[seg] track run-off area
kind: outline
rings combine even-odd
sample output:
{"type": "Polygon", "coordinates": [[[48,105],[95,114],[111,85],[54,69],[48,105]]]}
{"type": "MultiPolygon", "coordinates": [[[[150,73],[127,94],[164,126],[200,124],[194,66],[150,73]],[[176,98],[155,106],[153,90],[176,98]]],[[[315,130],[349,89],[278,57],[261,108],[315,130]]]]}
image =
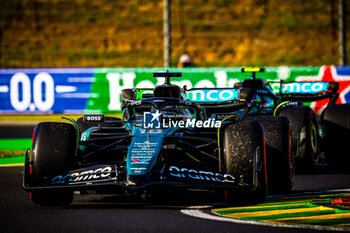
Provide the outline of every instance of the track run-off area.
{"type": "Polygon", "coordinates": [[[227,207],[223,208],[215,208],[211,209],[212,215],[199,210],[182,210],[182,213],[192,216],[202,218],[219,221],[223,221],[264,226],[304,229],[350,231],[350,200],[349,202],[350,189],[343,190],[323,191],[308,193],[295,193],[288,195],[277,197],[270,196],[265,203],[252,206],[227,207]]]}

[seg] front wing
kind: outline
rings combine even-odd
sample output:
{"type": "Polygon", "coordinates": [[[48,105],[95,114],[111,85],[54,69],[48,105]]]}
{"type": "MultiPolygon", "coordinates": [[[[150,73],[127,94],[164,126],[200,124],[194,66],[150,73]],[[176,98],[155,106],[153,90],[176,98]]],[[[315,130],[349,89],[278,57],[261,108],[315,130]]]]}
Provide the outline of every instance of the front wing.
{"type": "Polygon", "coordinates": [[[116,193],[125,193],[125,191],[140,191],[154,187],[171,186],[186,189],[205,189],[212,190],[214,189],[244,191],[253,191],[257,187],[253,180],[249,183],[245,183],[243,174],[237,177],[206,168],[206,170],[188,166],[188,164],[165,165],[160,169],[153,169],[149,174],[133,176],[127,174],[125,167],[112,164],[102,164],[73,170],[53,177],[49,177],[40,184],[33,184],[30,166],[26,161],[23,178],[23,187],[26,191],[45,190],[70,190],[74,191],[93,190],[98,190],[116,193]]]}

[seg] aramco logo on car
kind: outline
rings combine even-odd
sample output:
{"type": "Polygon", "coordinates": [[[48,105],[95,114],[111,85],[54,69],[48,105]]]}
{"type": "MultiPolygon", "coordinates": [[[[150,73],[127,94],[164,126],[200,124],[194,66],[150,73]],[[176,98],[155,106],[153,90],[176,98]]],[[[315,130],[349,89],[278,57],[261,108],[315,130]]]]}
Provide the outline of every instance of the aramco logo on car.
{"type": "MultiPolygon", "coordinates": [[[[309,93],[317,93],[327,91],[328,86],[328,82],[304,82],[296,83],[298,82],[293,82],[291,83],[282,83],[282,93],[300,93],[304,94],[309,93]]],[[[275,93],[279,93],[281,89],[281,84],[279,83],[271,83],[272,88],[275,93]]]]}
{"type": "Polygon", "coordinates": [[[160,113],[158,109],[156,112],[144,112],[143,119],[143,128],[146,129],[152,129],[169,128],[173,127],[186,128],[195,128],[193,127],[202,128],[220,128],[221,124],[221,121],[212,118],[204,120],[200,120],[188,118],[189,117],[184,116],[182,120],[178,120],[178,115],[176,119],[172,119],[171,117],[162,118],[162,113],[160,113]]]}
{"type": "Polygon", "coordinates": [[[236,100],[238,97],[238,89],[227,88],[225,89],[194,89],[187,91],[188,98],[190,101],[199,102],[222,102],[236,100]]]}

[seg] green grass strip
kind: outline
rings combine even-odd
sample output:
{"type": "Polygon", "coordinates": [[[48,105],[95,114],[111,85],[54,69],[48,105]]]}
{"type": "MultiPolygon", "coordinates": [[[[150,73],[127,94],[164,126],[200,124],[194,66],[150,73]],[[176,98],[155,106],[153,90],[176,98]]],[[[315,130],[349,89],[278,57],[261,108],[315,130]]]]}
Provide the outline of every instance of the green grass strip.
{"type": "Polygon", "coordinates": [[[284,200],[289,201],[295,201],[305,199],[319,199],[331,197],[338,195],[342,195],[340,194],[330,193],[328,194],[324,194],[318,195],[312,194],[308,195],[304,195],[289,197],[291,196],[283,197],[278,197],[270,199],[269,202],[274,203],[279,203],[284,200]]]}
{"type": "MultiPolygon", "coordinates": [[[[309,204],[310,202],[310,200],[309,199],[305,200],[299,200],[289,199],[289,202],[267,202],[257,205],[260,206],[268,206],[277,205],[275,206],[281,205],[285,205],[300,204],[304,203],[305,204],[309,204]]],[[[272,201],[271,199],[270,201],[272,201]]]]}
{"type": "Polygon", "coordinates": [[[23,156],[18,156],[6,158],[1,158],[0,161],[0,165],[14,164],[19,163],[23,163],[24,165],[25,158],[24,154],[23,156]]]}
{"type": "Polygon", "coordinates": [[[301,224],[316,225],[322,225],[329,226],[341,224],[348,223],[350,222],[350,218],[339,218],[337,219],[322,220],[318,220],[303,222],[301,222],[301,224]]]}
{"type": "Polygon", "coordinates": [[[237,213],[244,213],[251,212],[264,211],[281,210],[291,209],[300,208],[307,208],[316,207],[314,206],[306,206],[305,204],[301,204],[301,205],[281,206],[279,206],[267,208],[258,208],[254,209],[238,210],[219,211],[216,211],[214,212],[221,215],[225,215],[237,213]]]}
{"type": "Polygon", "coordinates": [[[214,210],[215,213],[222,215],[224,215],[236,213],[251,212],[261,211],[280,210],[285,209],[304,208],[309,208],[317,206],[315,205],[310,205],[309,201],[303,201],[305,202],[287,203],[282,203],[270,205],[266,205],[266,206],[264,209],[263,205],[256,206],[256,208],[242,208],[223,210],[217,211],[219,210],[214,210]]]}
{"type": "Polygon", "coordinates": [[[0,150],[25,150],[31,147],[32,141],[32,139],[30,138],[18,138],[14,139],[0,139],[0,150]]]}
{"type": "MultiPolygon", "coordinates": [[[[318,216],[330,214],[334,214],[336,212],[333,210],[322,210],[324,211],[306,212],[299,213],[285,214],[279,214],[266,216],[252,217],[245,218],[241,218],[239,219],[248,220],[260,221],[265,220],[274,220],[278,219],[282,220],[286,218],[296,218],[301,217],[318,216]]],[[[289,223],[293,223],[293,220],[290,220],[289,223]]]]}

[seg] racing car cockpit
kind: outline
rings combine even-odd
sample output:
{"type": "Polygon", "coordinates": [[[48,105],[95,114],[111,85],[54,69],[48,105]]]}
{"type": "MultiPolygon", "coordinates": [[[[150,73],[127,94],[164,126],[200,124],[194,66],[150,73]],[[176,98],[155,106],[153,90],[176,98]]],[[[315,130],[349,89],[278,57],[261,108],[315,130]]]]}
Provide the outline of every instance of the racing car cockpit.
{"type": "Polygon", "coordinates": [[[153,73],[153,77],[159,78],[165,78],[165,80],[164,84],[156,86],[153,90],[153,88],[143,88],[141,89],[137,88],[133,88],[123,89],[121,94],[123,102],[124,103],[131,102],[143,99],[156,97],[156,98],[160,97],[164,97],[180,99],[184,99],[182,95],[182,91],[183,92],[179,86],[171,84],[170,82],[170,78],[173,77],[182,77],[182,73],[171,73],[168,71],[164,73],[153,73]]]}
{"type": "Polygon", "coordinates": [[[153,95],[155,97],[163,97],[176,98],[180,98],[181,96],[181,92],[180,87],[179,87],[175,85],[169,84],[164,84],[166,85],[162,85],[155,87],[153,95]]]}

